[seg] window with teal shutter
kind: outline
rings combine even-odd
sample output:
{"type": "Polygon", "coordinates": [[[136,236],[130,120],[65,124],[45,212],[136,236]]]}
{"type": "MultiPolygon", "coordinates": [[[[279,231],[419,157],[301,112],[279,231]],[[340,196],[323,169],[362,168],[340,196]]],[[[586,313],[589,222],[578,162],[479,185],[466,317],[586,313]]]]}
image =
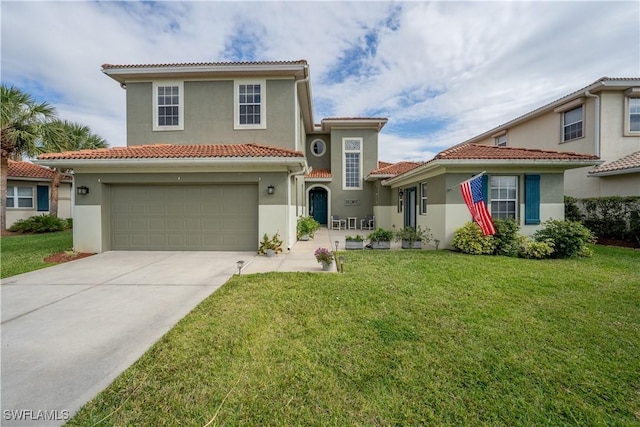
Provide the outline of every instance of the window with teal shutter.
{"type": "Polygon", "coordinates": [[[540,175],[525,175],[525,224],[530,225],[540,224],[540,175]]]}

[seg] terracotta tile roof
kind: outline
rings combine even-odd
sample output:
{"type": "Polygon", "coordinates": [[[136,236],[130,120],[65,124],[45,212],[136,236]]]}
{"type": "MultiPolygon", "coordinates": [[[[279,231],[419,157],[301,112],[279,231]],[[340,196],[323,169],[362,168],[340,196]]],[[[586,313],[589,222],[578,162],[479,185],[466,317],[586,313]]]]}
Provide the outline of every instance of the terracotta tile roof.
{"type": "Polygon", "coordinates": [[[299,60],[293,61],[251,61],[235,62],[231,61],[225,62],[201,62],[179,63],[147,64],[123,64],[119,65],[115,64],[103,64],[101,69],[121,69],[126,68],[130,69],[143,68],[147,68],[151,67],[156,68],[169,67],[192,67],[215,66],[228,66],[251,65],[307,65],[307,61],[303,59],[299,60]]]}
{"type": "Polygon", "coordinates": [[[385,162],[381,161],[378,161],[378,167],[379,169],[382,168],[389,166],[390,166],[394,163],[385,162]]]}
{"type": "Polygon", "coordinates": [[[249,158],[272,157],[304,157],[303,152],[281,148],[250,143],[249,144],[185,145],[160,144],[124,147],[114,147],[102,149],[86,150],[43,154],[38,157],[39,160],[67,159],[124,159],[167,158],[218,158],[241,157],[249,158]]]}
{"type": "Polygon", "coordinates": [[[395,176],[413,169],[425,163],[422,162],[415,162],[404,161],[400,162],[394,163],[379,162],[379,167],[381,163],[385,165],[375,170],[370,172],[370,175],[378,175],[391,176],[395,176]]]}
{"type": "Polygon", "coordinates": [[[508,160],[510,159],[517,160],[599,160],[598,156],[587,154],[582,154],[571,152],[564,152],[552,150],[529,149],[513,147],[502,147],[491,145],[482,145],[469,143],[455,146],[445,150],[436,155],[433,160],[442,159],[454,159],[458,160],[467,159],[499,160],[503,159],[508,160]]]}
{"type": "Polygon", "coordinates": [[[615,172],[625,173],[624,171],[635,169],[640,169],[640,151],[637,151],[619,159],[608,163],[603,164],[597,167],[593,170],[588,173],[590,174],[594,174],[594,175],[606,173],[615,172]]]}
{"type": "MultiPolygon", "coordinates": [[[[8,178],[26,178],[47,180],[51,180],[54,178],[55,172],[50,168],[33,164],[29,162],[8,160],[8,167],[7,174],[8,178]]],[[[67,174],[63,174],[63,181],[71,181],[72,177],[67,174]]]]}
{"type": "Polygon", "coordinates": [[[312,169],[310,173],[306,175],[305,174],[305,178],[318,179],[323,179],[332,178],[332,174],[330,169],[312,169]]]}

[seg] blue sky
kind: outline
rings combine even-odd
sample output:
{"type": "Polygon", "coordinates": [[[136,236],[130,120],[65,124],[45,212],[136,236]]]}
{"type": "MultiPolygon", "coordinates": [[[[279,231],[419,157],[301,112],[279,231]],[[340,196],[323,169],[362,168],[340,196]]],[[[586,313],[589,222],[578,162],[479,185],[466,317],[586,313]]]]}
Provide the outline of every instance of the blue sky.
{"type": "Polygon", "coordinates": [[[113,146],[126,145],[125,112],[125,91],[99,71],[103,63],[124,64],[222,61],[307,60],[310,66],[315,119],[344,116],[384,116],[390,120],[380,136],[380,160],[428,160],[438,152],[587,85],[601,77],[640,77],[640,2],[552,1],[474,2],[450,1],[422,2],[297,2],[293,1],[231,2],[200,1],[192,2],[83,2],[15,2],[2,0],[1,4],[1,83],[14,85],[55,106],[61,118],[87,124],[113,146]]]}

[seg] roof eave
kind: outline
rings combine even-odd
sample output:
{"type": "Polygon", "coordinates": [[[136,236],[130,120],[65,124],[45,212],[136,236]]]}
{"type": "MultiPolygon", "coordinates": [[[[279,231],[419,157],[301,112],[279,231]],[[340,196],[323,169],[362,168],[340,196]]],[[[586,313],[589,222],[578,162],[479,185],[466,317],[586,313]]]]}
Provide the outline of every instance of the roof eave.
{"type": "Polygon", "coordinates": [[[294,168],[299,171],[306,169],[307,166],[305,157],[215,157],[217,158],[139,158],[117,159],[41,159],[34,161],[34,163],[47,166],[72,168],[81,167],[93,167],[97,168],[112,167],[141,167],[184,166],[193,167],[216,166],[256,166],[279,165],[294,168]]]}
{"type": "Polygon", "coordinates": [[[619,169],[617,170],[603,171],[600,172],[596,170],[588,172],[588,177],[598,177],[607,176],[622,175],[627,174],[640,173],[640,167],[634,167],[633,168],[619,169]]]}

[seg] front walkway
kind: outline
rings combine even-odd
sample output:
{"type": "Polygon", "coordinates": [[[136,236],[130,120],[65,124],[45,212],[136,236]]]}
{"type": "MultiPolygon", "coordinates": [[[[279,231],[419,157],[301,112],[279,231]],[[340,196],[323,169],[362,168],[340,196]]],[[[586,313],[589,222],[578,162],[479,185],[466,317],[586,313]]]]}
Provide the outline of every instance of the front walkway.
{"type": "MultiPolygon", "coordinates": [[[[314,251],[318,248],[323,247],[332,251],[336,249],[335,242],[338,241],[338,250],[341,251],[345,250],[345,237],[349,235],[354,236],[359,234],[365,237],[373,231],[366,230],[333,230],[326,227],[321,227],[315,234],[314,238],[307,241],[297,241],[288,253],[286,250],[282,253],[270,258],[262,255],[257,256],[247,262],[242,271],[243,274],[248,274],[268,272],[322,272],[321,265],[315,260],[314,251]]],[[[399,242],[391,242],[391,249],[399,249],[401,245],[399,242]]],[[[331,270],[336,272],[335,267],[331,270]]]]}

